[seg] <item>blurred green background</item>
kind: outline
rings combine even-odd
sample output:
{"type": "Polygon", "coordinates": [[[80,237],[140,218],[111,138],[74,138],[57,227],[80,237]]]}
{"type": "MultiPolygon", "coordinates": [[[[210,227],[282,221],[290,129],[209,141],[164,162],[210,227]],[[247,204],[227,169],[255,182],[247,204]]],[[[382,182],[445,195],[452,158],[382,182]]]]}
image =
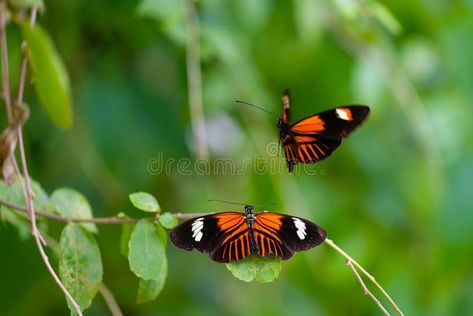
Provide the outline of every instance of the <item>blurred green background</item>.
{"type": "MultiPolygon", "coordinates": [[[[233,158],[237,168],[248,158],[253,162],[261,158],[284,168],[283,158],[269,155],[267,145],[278,141],[275,118],[249,107],[234,103],[237,98],[263,106],[279,115],[283,88],[291,88],[294,120],[334,106],[353,103],[368,104],[372,110],[370,118],[329,159],[314,166],[310,175],[299,168],[293,176],[284,171],[258,172],[252,165],[242,174],[214,172],[199,176],[193,169],[199,161],[194,150],[188,102],[185,41],[186,25],[183,1],[46,1],[46,9],[38,21],[49,32],[70,73],[74,100],[74,127],[67,132],[53,126],[39,107],[31,87],[25,97],[31,108],[31,118],[24,128],[31,175],[50,193],[57,187],[70,186],[84,193],[92,204],[95,216],[112,216],[121,211],[137,217],[127,197],[129,192],[146,191],[156,194],[164,211],[199,212],[237,210],[241,207],[206,201],[214,199],[273,205],[259,208],[306,217],[328,230],[328,235],[376,277],[407,315],[465,315],[473,311],[473,146],[471,140],[473,133],[473,3],[469,1],[302,1],[230,1],[202,0],[197,3],[200,26],[204,108],[211,163],[220,158],[233,158]],[[169,172],[151,172],[149,163],[161,155],[164,160],[190,158],[189,175],[174,164],[169,172]]],[[[166,286],[155,302],[136,305],[137,280],[129,270],[127,259],[119,254],[120,226],[102,225],[97,236],[104,263],[104,280],[127,315],[377,315],[381,313],[364,293],[342,258],[325,244],[285,262],[280,277],[272,284],[244,283],[234,278],[223,265],[212,262],[205,254],[185,252],[168,245],[169,273],[166,286]]],[[[0,311],[1,315],[64,315],[68,313],[64,297],[47,272],[31,239],[22,239],[15,228],[5,223],[0,230],[1,254],[0,311]]],[[[105,315],[109,313],[100,295],[85,315],[105,315]]],[[[18,53],[19,31],[12,25],[8,30],[10,53],[18,53]]],[[[58,237],[62,224],[48,222],[52,237],[58,237]]]]}

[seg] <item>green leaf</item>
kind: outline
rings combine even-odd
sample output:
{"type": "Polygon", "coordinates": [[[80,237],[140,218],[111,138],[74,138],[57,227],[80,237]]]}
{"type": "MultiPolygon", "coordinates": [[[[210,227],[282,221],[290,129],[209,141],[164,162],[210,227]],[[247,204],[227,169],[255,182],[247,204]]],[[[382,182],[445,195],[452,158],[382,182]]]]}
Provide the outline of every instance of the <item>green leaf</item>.
{"type": "Polygon", "coordinates": [[[123,224],[122,227],[121,237],[120,244],[120,253],[125,256],[127,257],[129,252],[129,248],[128,245],[134,225],[130,224],[123,224]]]}
{"type": "Polygon", "coordinates": [[[160,293],[164,286],[167,274],[167,263],[165,268],[159,279],[153,280],[148,280],[140,279],[138,292],[137,297],[137,303],[142,303],[151,301],[155,299],[160,293]]]}
{"type": "Polygon", "coordinates": [[[72,125],[72,109],[69,77],[67,71],[48,34],[37,25],[33,27],[28,23],[24,22],[21,26],[22,34],[28,45],[28,54],[34,74],[35,82],[35,87],[40,103],[52,122],[63,128],[70,128],[72,125]]]}
{"type": "MultiPolygon", "coordinates": [[[[1,219],[10,223],[18,230],[21,239],[25,239],[30,236],[30,223],[26,213],[21,213],[14,209],[2,205],[0,208],[0,217],[1,219]]],[[[0,199],[15,205],[22,207],[26,207],[26,204],[23,191],[24,180],[16,178],[9,186],[4,181],[0,181],[0,199]]],[[[36,210],[45,210],[49,199],[47,195],[40,185],[39,183],[30,178],[30,183],[34,194],[34,206],[36,210]]]]}
{"type": "Polygon", "coordinates": [[[138,192],[134,193],[131,193],[129,196],[130,200],[135,207],[143,211],[157,213],[155,212],[159,213],[161,210],[158,202],[154,196],[148,193],[144,192],[138,192]]]}
{"type": "MultiPolygon", "coordinates": [[[[0,181],[0,199],[4,200],[12,204],[22,207],[26,207],[23,188],[24,184],[23,178],[16,178],[12,184],[8,185],[2,181],[0,181]]],[[[33,191],[34,203],[35,209],[43,209],[49,204],[49,199],[46,193],[38,182],[30,178],[30,184],[33,191]]]]}
{"type": "Polygon", "coordinates": [[[128,257],[130,268],[138,277],[147,280],[160,280],[167,271],[167,261],[165,253],[165,249],[156,231],[156,225],[145,219],[141,219],[137,224],[131,236],[129,243],[129,250],[128,257]]]}
{"type": "MultiPolygon", "coordinates": [[[[60,188],[53,192],[50,198],[50,202],[53,206],[55,211],[60,215],[67,218],[93,218],[91,208],[88,202],[84,196],[80,193],[72,189],[68,188],[60,188]]],[[[91,223],[81,223],[82,226],[91,232],[97,233],[97,230],[95,224],[91,223]]]]}
{"type": "Polygon", "coordinates": [[[171,213],[167,212],[166,212],[159,216],[159,221],[163,227],[168,228],[166,229],[171,229],[177,226],[178,222],[178,221],[171,213]]]}
{"type": "Polygon", "coordinates": [[[160,240],[163,246],[166,247],[168,239],[168,234],[166,230],[165,230],[161,224],[157,223],[156,226],[157,233],[160,240]]]}
{"type": "MultiPolygon", "coordinates": [[[[59,271],[61,279],[72,296],[83,310],[89,307],[98,290],[100,284],[102,280],[103,269],[100,251],[94,238],[89,232],[79,225],[70,223],[66,226],[63,231],[60,238],[59,267],[59,271]]],[[[73,311],[73,307],[69,304],[71,311],[73,311]]]]}
{"type": "Polygon", "coordinates": [[[282,264],[281,259],[277,258],[273,256],[266,258],[258,256],[250,256],[241,261],[233,262],[226,264],[228,270],[237,278],[241,280],[246,282],[250,282],[254,279],[261,283],[271,282],[278,277],[280,272],[282,268],[282,264]]]}

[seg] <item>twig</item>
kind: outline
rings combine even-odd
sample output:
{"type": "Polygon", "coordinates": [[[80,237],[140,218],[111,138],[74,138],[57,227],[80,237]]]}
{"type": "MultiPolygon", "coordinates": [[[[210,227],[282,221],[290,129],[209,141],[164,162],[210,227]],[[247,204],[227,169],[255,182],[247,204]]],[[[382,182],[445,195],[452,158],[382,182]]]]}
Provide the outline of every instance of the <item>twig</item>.
{"type": "Polygon", "coordinates": [[[395,310],[396,310],[397,314],[402,316],[404,315],[403,313],[394,301],[384,289],[375,279],[371,274],[370,274],[359,264],[345,252],[339,247],[331,240],[326,238],[325,243],[328,245],[340,254],[348,261],[350,262],[364,274],[381,292],[388,300],[395,310]]]}
{"type": "Polygon", "coordinates": [[[106,287],[104,283],[102,283],[99,287],[99,291],[106,303],[113,316],[123,316],[123,314],[117,302],[114,297],[112,292],[106,287]]]}
{"type": "Polygon", "coordinates": [[[356,269],[353,264],[351,260],[346,260],[346,263],[348,267],[352,270],[359,282],[365,294],[371,297],[371,298],[378,306],[382,311],[384,315],[388,316],[390,315],[384,307],[380,302],[372,293],[367,287],[356,269]]]}
{"type": "MultiPolygon", "coordinates": [[[[72,305],[79,316],[82,316],[81,310],[79,306],[68,291],[55,272],[50,263],[47,255],[44,250],[43,245],[44,241],[36,225],[35,211],[33,205],[33,199],[31,186],[29,178],[24,147],[21,124],[17,125],[18,145],[20,153],[21,167],[24,178],[24,193],[27,206],[27,210],[31,223],[31,230],[41,256],[47,268],[54,279],[72,305]]],[[[0,11],[0,32],[2,68],[2,81],[3,91],[7,112],[8,120],[11,125],[13,121],[12,105],[10,92],[9,81],[8,55],[6,33],[6,8],[2,1],[0,11]]],[[[23,58],[20,79],[20,88],[18,100],[22,100],[16,104],[22,104],[23,89],[26,69],[26,57],[24,54],[23,58]]],[[[32,8],[30,22],[32,25],[35,23],[37,8],[32,8]]]]}
{"type": "Polygon", "coordinates": [[[187,77],[188,85],[188,93],[190,113],[191,122],[193,133],[195,150],[200,159],[208,157],[208,149],[207,134],[205,124],[203,105],[202,88],[202,76],[200,62],[199,23],[194,0],[185,0],[186,10],[187,37],[186,50],[187,77]]]}
{"type": "Polygon", "coordinates": [[[9,125],[13,122],[12,104],[11,100],[9,80],[9,71],[7,53],[8,52],[7,45],[6,33],[7,13],[6,2],[1,1],[0,4],[0,42],[2,57],[1,63],[2,65],[2,79],[3,97],[5,101],[6,112],[9,125]]]}
{"type": "MultiPolygon", "coordinates": [[[[107,224],[134,224],[143,218],[131,218],[109,217],[83,218],[68,218],[52,213],[36,210],[35,211],[36,215],[46,218],[61,222],[70,223],[84,223],[107,224]]],[[[172,214],[174,218],[181,219],[189,219],[201,216],[207,215],[210,213],[182,213],[178,212],[172,214]]],[[[28,214],[28,209],[24,207],[13,204],[3,200],[0,200],[0,204],[20,212],[28,214]]],[[[156,214],[155,216],[150,217],[146,217],[146,219],[153,220],[159,219],[160,215],[156,214]]]]}

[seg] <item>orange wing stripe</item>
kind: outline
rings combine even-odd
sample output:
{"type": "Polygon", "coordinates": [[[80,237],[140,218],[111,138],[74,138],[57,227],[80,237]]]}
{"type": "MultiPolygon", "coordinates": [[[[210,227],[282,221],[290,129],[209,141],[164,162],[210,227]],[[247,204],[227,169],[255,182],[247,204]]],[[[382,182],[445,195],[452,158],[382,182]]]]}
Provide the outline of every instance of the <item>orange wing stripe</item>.
{"type": "Polygon", "coordinates": [[[324,125],[324,121],[322,120],[321,119],[319,115],[315,115],[307,118],[291,126],[291,130],[294,132],[299,133],[306,133],[304,134],[310,133],[312,134],[321,132],[325,129],[324,125]]]}

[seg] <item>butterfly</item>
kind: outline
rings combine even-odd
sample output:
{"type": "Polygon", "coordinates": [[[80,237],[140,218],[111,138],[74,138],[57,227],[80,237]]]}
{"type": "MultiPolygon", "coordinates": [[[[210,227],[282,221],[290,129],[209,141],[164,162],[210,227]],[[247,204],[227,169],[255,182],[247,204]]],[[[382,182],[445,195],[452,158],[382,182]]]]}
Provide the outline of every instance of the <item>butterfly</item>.
{"type": "Polygon", "coordinates": [[[291,104],[288,90],[286,90],[282,97],[283,104],[282,117],[278,119],[277,126],[279,130],[279,135],[289,172],[293,171],[294,167],[297,163],[308,164],[315,163],[328,157],[341,144],[341,140],[346,137],[360,125],[364,122],[370,111],[369,107],[364,105],[352,105],[342,106],[309,116],[290,125],[290,108],[291,104]]]}
{"type": "Polygon", "coordinates": [[[198,217],[185,221],[172,230],[170,234],[170,239],[175,246],[190,251],[196,249],[201,252],[207,253],[212,260],[225,263],[241,260],[252,254],[264,257],[271,255],[286,260],[292,257],[295,252],[307,250],[324,242],[326,238],[326,232],[315,224],[305,219],[293,216],[270,212],[253,213],[254,207],[246,204],[244,213],[238,212],[222,212],[198,217]]]}

